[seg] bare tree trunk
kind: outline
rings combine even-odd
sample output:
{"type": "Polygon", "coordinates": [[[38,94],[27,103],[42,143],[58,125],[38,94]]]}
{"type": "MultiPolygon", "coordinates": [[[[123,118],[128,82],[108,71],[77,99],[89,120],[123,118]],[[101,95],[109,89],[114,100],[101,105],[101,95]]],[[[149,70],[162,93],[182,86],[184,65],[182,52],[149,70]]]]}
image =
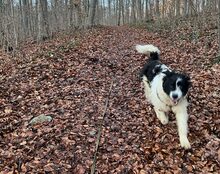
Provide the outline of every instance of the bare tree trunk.
{"type": "Polygon", "coordinates": [[[125,13],[124,6],[125,8],[124,1],[125,0],[123,0],[121,6],[122,4],[121,8],[122,12],[122,22],[124,26],[125,23],[125,13]]]}
{"type": "Polygon", "coordinates": [[[91,6],[90,4],[91,7],[89,9],[89,26],[94,26],[95,24],[95,20],[96,8],[98,1],[99,0],[91,0],[91,6]]]}
{"type": "Polygon", "coordinates": [[[189,7],[189,13],[192,17],[195,13],[194,4],[195,3],[191,0],[189,0],[188,9],[189,7]]]}
{"type": "Polygon", "coordinates": [[[74,5],[73,1],[75,0],[70,0],[70,6],[69,19],[69,25],[72,30],[73,27],[73,17],[74,5]]]}
{"type": "MultiPolygon", "coordinates": [[[[108,0],[108,21],[111,17],[112,15],[111,11],[112,12],[111,4],[111,0],[108,0]]],[[[111,22],[107,23],[110,24],[110,23],[111,22]]]]}
{"type": "Polygon", "coordinates": [[[39,0],[38,3],[38,41],[41,41],[47,39],[49,36],[49,30],[48,15],[48,11],[47,0],[39,0]]]}
{"type": "Polygon", "coordinates": [[[151,19],[154,15],[154,10],[153,12],[154,4],[154,0],[149,0],[149,4],[150,8],[149,6],[150,10],[150,15],[149,15],[151,19]]]}
{"type": "MultiPolygon", "coordinates": [[[[88,17],[89,15],[89,11],[90,5],[89,0],[84,0],[83,3],[84,8],[84,12],[86,15],[86,17],[88,17]]],[[[87,20],[86,22],[87,18],[86,18],[85,19],[84,25],[87,21],[88,22],[87,20]]]]}
{"type": "Polygon", "coordinates": [[[28,0],[30,1],[29,4],[29,8],[28,6],[29,12],[29,16],[30,14],[29,18],[30,18],[29,22],[30,34],[31,36],[34,35],[35,30],[34,19],[34,9],[32,0],[28,0]]]}
{"type": "Polygon", "coordinates": [[[147,0],[145,0],[145,20],[148,20],[149,18],[149,1],[147,0]]]}
{"type": "Polygon", "coordinates": [[[29,4],[28,0],[22,0],[23,6],[22,5],[23,9],[23,23],[24,21],[23,26],[25,33],[24,31],[25,36],[29,36],[30,32],[29,31],[29,16],[30,16],[28,12],[29,11],[28,6],[29,8],[28,2],[29,4]]]}
{"type": "Polygon", "coordinates": [[[41,0],[36,0],[36,6],[37,4],[36,8],[37,6],[37,11],[38,17],[37,15],[38,19],[38,34],[37,39],[39,43],[42,39],[42,29],[43,31],[42,27],[42,23],[41,25],[42,21],[42,16],[41,7],[40,3],[41,4],[39,1],[41,0]]]}
{"type": "MultiPolygon", "coordinates": [[[[0,46],[10,43],[18,44],[20,40],[23,40],[33,35],[38,41],[48,38],[52,32],[68,29],[70,27],[75,27],[80,28],[85,25],[93,26],[100,23],[102,24],[115,25],[121,25],[127,23],[135,23],[144,19],[148,20],[154,17],[159,18],[161,17],[165,20],[161,20],[157,23],[165,21],[166,17],[170,18],[171,23],[170,26],[176,27],[176,19],[182,15],[185,16],[192,15],[194,24],[198,27],[198,22],[208,23],[207,18],[210,21],[216,20],[216,15],[211,15],[218,11],[220,6],[218,0],[98,0],[31,0],[0,0],[0,46]],[[201,16],[196,16],[201,14],[201,16]]],[[[202,28],[202,24],[197,28],[202,28]]]]}
{"type": "Polygon", "coordinates": [[[59,30],[60,30],[60,29],[59,25],[60,27],[59,23],[58,14],[59,16],[58,5],[58,0],[53,0],[52,3],[52,11],[55,25],[54,23],[54,27],[56,31],[59,30]]]}
{"type": "Polygon", "coordinates": [[[19,22],[21,26],[20,31],[20,35],[21,39],[25,38],[25,31],[24,22],[24,18],[22,4],[22,0],[19,0],[19,22]]]}
{"type": "Polygon", "coordinates": [[[136,7],[135,9],[136,5],[136,1],[132,0],[132,4],[131,15],[132,19],[130,20],[135,23],[136,23],[136,7]]]}
{"type": "Polygon", "coordinates": [[[122,1],[121,0],[117,0],[117,4],[118,14],[118,20],[117,25],[120,26],[121,22],[121,17],[122,9],[121,11],[122,7],[122,1]]]}
{"type": "Polygon", "coordinates": [[[180,0],[176,0],[176,16],[179,17],[180,15],[180,0]]]}
{"type": "Polygon", "coordinates": [[[165,0],[163,0],[162,3],[162,17],[164,20],[165,14],[165,0]]]}
{"type": "Polygon", "coordinates": [[[202,11],[206,10],[205,9],[205,4],[206,0],[202,0],[201,7],[202,11]]]}
{"type": "Polygon", "coordinates": [[[65,21],[64,19],[65,23],[64,21],[65,29],[66,31],[69,27],[68,26],[68,14],[69,16],[68,4],[69,0],[65,0],[65,2],[64,6],[65,4],[64,8],[65,12],[64,10],[64,17],[65,21]]]}
{"type": "Polygon", "coordinates": [[[74,2],[74,6],[76,10],[76,26],[77,28],[81,28],[82,26],[82,17],[81,4],[81,0],[75,0],[74,2]]]}
{"type": "Polygon", "coordinates": [[[141,0],[137,0],[137,13],[138,17],[137,15],[138,20],[140,20],[141,22],[142,18],[142,7],[141,0]]]}
{"type": "Polygon", "coordinates": [[[220,54],[220,0],[218,0],[218,37],[219,51],[219,56],[220,54]]]}
{"type": "Polygon", "coordinates": [[[4,37],[3,39],[4,35],[3,24],[3,0],[0,0],[0,16],[2,16],[0,19],[0,48],[3,47],[4,43],[3,42],[4,37]]]}
{"type": "Polygon", "coordinates": [[[9,44],[10,48],[12,45],[15,47],[19,46],[18,45],[18,38],[16,28],[15,21],[14,6],[14,4],[13,6],[14,2],[15,1],[11,0],[11,4],[10,2],[11,6],[11,10],[12,16],[13,29],[14,41],[13,45],[12,42],[10,46],[9,44]]]}
{"type": "Polygon", "coordinates": [[[130,5],[130,0],[125,0],[125,2],[124,7],[125,7],[123,11],[124,11],[124,16],[125,14],[124,18],[124,22],[126,23],[130,23],[130,9],[129,11],[130,5]]]}
{"type": "Polygon", "coordinates": [[[188,14],[188,0],[184,0],[184,16],[187,16],[188,14]]]}
{"type": "Polygon", "coordinates": [[[53,13],[55,21],[55,30],[59,30],[59,21],[57,16],[57,12],[59,15],[58,8],[58,1],[57,0],[53,0],[53,13]]]}
{"type": "Polygon", "coordinates": [[[161,1],[157,0],[156,1],[156,15],[158,19],[160,16],[160,11],[159,6],[160,6],[159,2],[161,1]]]}

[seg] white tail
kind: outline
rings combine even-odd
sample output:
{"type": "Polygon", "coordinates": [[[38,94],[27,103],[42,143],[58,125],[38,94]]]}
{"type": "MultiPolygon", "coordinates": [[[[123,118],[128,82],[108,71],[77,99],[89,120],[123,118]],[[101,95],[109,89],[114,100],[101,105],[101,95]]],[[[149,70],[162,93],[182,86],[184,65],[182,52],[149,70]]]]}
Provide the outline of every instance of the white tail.
{"type": "Polygon", "coordinates": [[[135,47],[138,53],[144,54],[148,54],[152,52],[156,52],[156,53],[160,54],[160,51],[157,46],[156,48],[154,45],[150,44],[148,45],[136,45],[136,47],[135,47]]]}

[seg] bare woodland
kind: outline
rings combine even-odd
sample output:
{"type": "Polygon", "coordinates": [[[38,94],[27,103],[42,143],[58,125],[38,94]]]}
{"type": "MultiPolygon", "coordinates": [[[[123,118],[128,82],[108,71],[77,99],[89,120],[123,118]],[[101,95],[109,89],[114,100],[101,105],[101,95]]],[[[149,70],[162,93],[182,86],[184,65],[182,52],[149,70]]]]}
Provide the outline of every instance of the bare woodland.
{"type": "Polygon", "coordinates": [[[219,54],[220,32],[220,0],[0,0],[0,174],[18,174],[41,173],[54,174],[158,174],[193,174],[210,173],[217,174],[220,170],[220,131],[219,127],[220,119],[220,58],[219,54]],[[175,117],[172,113],[168,113],[170,118],[168,125],[162,125],[156,117],[152,106],[146,100],[139,76],[140,71],[147,60],[147,56],[141,55],[134,49],[134,44],[153,44],[161,50],[161,61],[173,69],[188,74],[192,84],[188,95],[189,103],[188,109],[189,117],[189,139],[193,149],[185,150],[180,147],[175,117]]]}
{"type": "Polygon", "coordinates": [[[198,29],[209,21],[211,16],[218,12],[218,0],[0,0],[0,46],[8,48],[12,47],[16,48],[20,42],[29,39],[33,39],[39,41],[52,37],[55,32],[64,31],[71,31],[77,29],[85,28],[96,25],[113,25],[136,24],[142,22],[152,22],[156,20],[159,26],[164,23],[170,27],[175,27],[180,22],[182,18],[187,18],[195,24],[195,29],[198,29]]]}

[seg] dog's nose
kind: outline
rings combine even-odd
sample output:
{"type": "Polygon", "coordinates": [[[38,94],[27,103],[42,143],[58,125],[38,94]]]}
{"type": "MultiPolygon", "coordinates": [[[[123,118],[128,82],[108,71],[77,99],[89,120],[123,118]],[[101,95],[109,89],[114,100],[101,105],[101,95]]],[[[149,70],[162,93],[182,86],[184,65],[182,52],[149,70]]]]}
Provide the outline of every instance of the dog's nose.
{"type": "Polygon", "coordinates": [[[178,97],[178,95],[177,94],[173,94],[172,97],[173,99],[177,99],[178,97]]]}

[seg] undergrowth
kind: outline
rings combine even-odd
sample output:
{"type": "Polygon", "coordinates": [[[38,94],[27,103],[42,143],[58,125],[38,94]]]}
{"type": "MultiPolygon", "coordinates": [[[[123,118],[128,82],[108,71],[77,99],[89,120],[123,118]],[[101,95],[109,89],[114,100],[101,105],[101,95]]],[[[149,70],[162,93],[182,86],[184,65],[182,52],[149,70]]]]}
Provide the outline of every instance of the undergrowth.
{"type": "MultiPolygon", "coordinates": [[[[211,48],[213,43],[217,42],[218,34],[218,30],[217,13],[216,15],[208,16],[200,16],[188,17],[170,18],[166,18],[154,20],[147,20],[131,24],[130,26],[139,28],[143,28],[150,32],[159,34],[161,37],[165,38],[169,38],[169,40],[173,42],[173,43],[175,47],[175,41],[180,42],[184,41],[192,43],[196,45],[198,42],[202,42],[207,49],[211,48]]],[[[220,63],[220,54],[219,56],[213,57],[213,61],[209,63],[212,64],[220,63]]]]}

